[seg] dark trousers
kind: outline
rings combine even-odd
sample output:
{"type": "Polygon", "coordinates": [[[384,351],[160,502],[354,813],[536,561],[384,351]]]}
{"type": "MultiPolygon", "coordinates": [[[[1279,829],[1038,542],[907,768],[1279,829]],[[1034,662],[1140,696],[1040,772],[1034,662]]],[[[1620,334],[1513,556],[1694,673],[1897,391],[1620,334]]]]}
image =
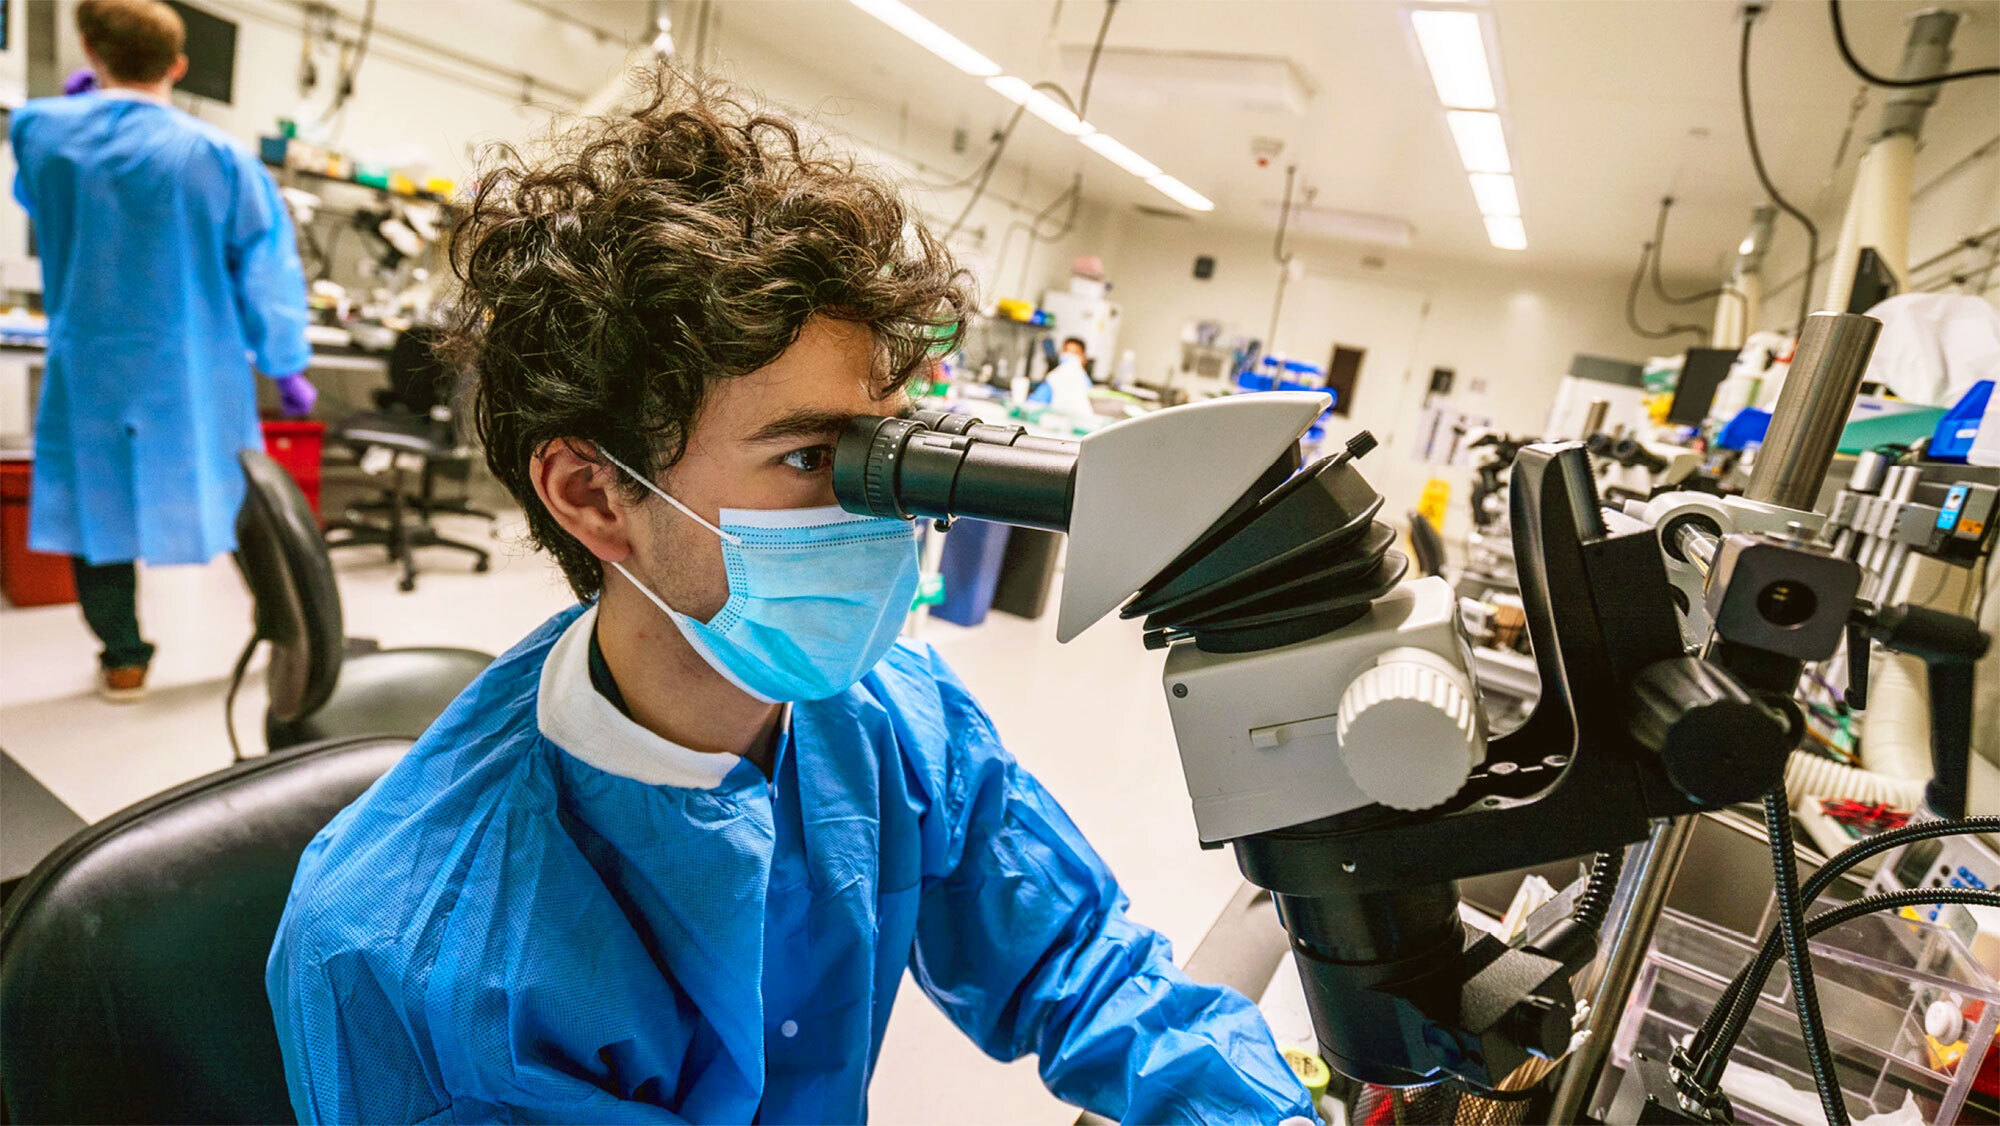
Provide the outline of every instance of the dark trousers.
{"type": "Polygon", "coordinates": [[[80,604],[87,622],[104,646],[99,660],[106,669],[148,665],[156,648],[141,638],[136,607],[136,566],[131,562],[92,565],[80,557],[71,557],[71,565],[80,604]]]}

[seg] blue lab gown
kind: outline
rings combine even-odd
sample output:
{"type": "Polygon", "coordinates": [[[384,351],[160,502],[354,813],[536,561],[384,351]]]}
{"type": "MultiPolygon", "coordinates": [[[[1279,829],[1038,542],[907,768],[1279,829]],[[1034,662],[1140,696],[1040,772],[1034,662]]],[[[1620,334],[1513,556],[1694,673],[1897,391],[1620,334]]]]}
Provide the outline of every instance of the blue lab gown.
{"type": "MultiPolygon", "coordinates": [[[[481,675],[393,770],[318,835],[303,857],[266,971],[292,1100],[301,1122],[862,1122],[868,1085],[904,969],[984,1051],[1001,1060],[1038,1053],[1042,1078],[1057,1096],[1129,1122],[1274,1122],[1312,1110],[1255,1007],[1235,991],[1192,983],[1173,966],[1168,942],[1124,915],[1125,896],[1059,805],[1002,748],[987,717],[934,652],[902,643],[860,684],[836,698],[793,706],[770,781],[749,761],[682,750],[637,727],[589,685],[586,653],[594,615],[571,609],[551,620],[481,675]]],[[[938,1121],[978,1118],[980,1108],[942,1103],[938,1121]]]]}
{"type": "Polygon", "coordinates": [[[174,108],[129,97],[95,93],[31,101],[14,115],[11,133],[19,168],[13,191],[35,223],[50,327],[45,376],[36,422],[30,545],[38,550],[82,556],[91,562],[201,563],[235,546],[234,522],[245,488],[236,453],[261,446],[251,363],[271,376],[296,373],[308,366],[305,284],[288,215],[268,173],[223,133],[174,108]]]}

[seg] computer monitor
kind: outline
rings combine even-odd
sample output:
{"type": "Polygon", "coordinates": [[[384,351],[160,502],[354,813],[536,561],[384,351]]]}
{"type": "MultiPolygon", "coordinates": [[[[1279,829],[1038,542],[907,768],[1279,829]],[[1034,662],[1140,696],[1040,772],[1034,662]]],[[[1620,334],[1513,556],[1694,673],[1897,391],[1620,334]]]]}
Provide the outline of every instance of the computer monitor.
{"type": "Polygon", "coordinates": [[[166,0],[181,17],[186,27],[185,53],[189,61],[189,69],[176,88],[180,91],[227,104],[232,102],[238,25],[180,0],[166,0]]]}
{"type": "Polygon", "coordinates": [[[1686,353],[1673,400],[1666,417],[1669,423],[1698,426],[1706,419],[1719,385],[1728,374],[1731,366],[1738,353],[1734,350],[1713,348],[1692,348],[1686,353]]]}

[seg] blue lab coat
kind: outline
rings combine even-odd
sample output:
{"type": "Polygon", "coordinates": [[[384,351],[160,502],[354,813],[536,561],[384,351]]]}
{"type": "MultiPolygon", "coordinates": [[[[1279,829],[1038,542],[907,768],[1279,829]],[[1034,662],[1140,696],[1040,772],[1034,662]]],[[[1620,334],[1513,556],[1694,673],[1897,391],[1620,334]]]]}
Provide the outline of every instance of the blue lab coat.
{"type": "Polygon", "coordinates": [[[91,562],[201,563],[235,546],[234,520],[246,487],[235,455],[244,448],[262,449],[251,364],[272,376],[298,373],[308,365],[305,284],[288,215],[268,173],[223,133],[172,107],[116,93],[33,100],[14,114],[11,135],[19,168],[13,191],[35,223],[50,324],[45,377],[36,422],[30,545],[37,550],[82,556],[91,562]]]}
{"type": "MultiPolygon", "coordinates": [[[[770,780],[750,761],[682,750],[635,725],[588,682],[587,652],[595,614],[577,608],[554,617],[477,679],[398,765],[316,837],[303,857],[266,971],[293,1104],[302,1122],[857,1122],[904,970],[984,1051],[1001,1060],[1037,1053],[1043,1079],[1057,1096],[1129,1122],[1274,1122],[1312,1110],[1256,1009],[1237,992],[1193,983],[1173,966],[1168,942],[1124,915],[1126,897],[1052,797],[1002,749],[988,718],[934,652],[902,642],[856,687],[828,700],[793,705],[770,780]]],[[[944,1105],[939,1121],[978,1118],[979,1107],[944,1105]]]]}

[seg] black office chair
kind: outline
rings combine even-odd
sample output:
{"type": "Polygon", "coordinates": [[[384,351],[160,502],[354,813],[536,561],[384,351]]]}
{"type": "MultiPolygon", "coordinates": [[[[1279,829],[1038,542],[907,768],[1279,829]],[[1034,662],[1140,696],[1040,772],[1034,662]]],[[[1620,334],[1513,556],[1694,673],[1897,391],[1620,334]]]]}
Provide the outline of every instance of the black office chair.
{"type": "Polygon", "coordinates": [[[319,743],[241,763],[139,803],[77,833],[34,868],[14,895],[0,924],[0,1114],[12,1123],[293,1123],[265,980],[265,964],[300,856],[313,836],[403,755],[409,740],[377,737],[319,743]]]}
{"type": "Polygon", "coordinates": [[[438,534],[432,519],[441,513],[477,516],[493,524],[497,514],[472,505],[464,492],[471,475],[473,453],[462,443],[450,405],[443,393],[451,374],[435,353],[440,330],[417,325],[399,334],[388,360],[389,389],[375,393],[377,411],[354,414],[334,427],[329,437],[350,447],[366,463],[373,450],[388,453],[388,481],[376,499],[351,503],[342,517],[325,525],[329,547],[381,546],[403,567],[400,589],[411,591],[417,581],[413,547],[438,546],[473,554],[475,571],[484,572],[491,566],[487,549],[438,534]],[[440,496],[438,482],[446,479],[459,482],[459,496],[440,496]],[[410,473],[417,474],[415,490],[411,489],[410,473]],[[412,459],[420,465],[414,470],[405,467],[412,459]]]}
{"type": "Polygon", "coordinates": [[[231,706],[257,645],[269,642],[267,741],[272,750],[322,739],[363,735],[418,736],[492,659],[490,654],[467,649],[435,647],[382,650],[371,641],[346,639],[339,595],[329,555],[304,497],[288,473],[260,451],[243,451],[239,456],[249,486],[237,522],[239,544],[236,560],[255,601],[255,631],[236,664],[227,698],[231,706]]]}
{"type": "Polygon", "coordinates": [[[1418,571],[1421,576],[1430,576],[1442,574],[1446,560],[1446,551],[1444,543],[1436,527],[1424,516],[1413,510],[1408,515],[1410,537],[1418,571]]]}

